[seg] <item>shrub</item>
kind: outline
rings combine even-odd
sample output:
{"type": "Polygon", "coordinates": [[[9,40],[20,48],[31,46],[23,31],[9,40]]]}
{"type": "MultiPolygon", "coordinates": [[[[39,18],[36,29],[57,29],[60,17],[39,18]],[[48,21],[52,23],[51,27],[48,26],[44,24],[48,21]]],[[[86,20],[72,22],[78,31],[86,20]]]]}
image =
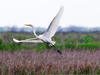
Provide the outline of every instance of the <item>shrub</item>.
{"type": "Polygon", "coordinates": [[[22,43],[18,43],[12,42],[13,43],[9,43],[9,45],[5,48],[10,50],[13,51],[21,47],[22,43]]]}
{"type": "Polygon", "coordinates": [[[80,39],[80,42],[83,43],[89,43],[94,42],[94,37],[91,35],[86,35],[80,39]]]}
{"type": "Polygon", "coordinates": [[[37,53],[38,52],[42,50],[45,50],[46,49],[46,45],[42,43],[39,43],[37,48],[36,49],[37,53]]]}
{"type": "Polygon", "coordinates": [[[4,50],[5,46],[6,45],[2,44],[2,39],[0,39],[0,50],[4,50]]]}
{"type": "Polygon", "coordinates": [[[57,43],[61,43],[62,39],[61,41],[61,36],[59,35],[55,36],[51,39],[57,41],[57,43]]]}
{"type": "Polygon", "coordinates": [[[62,44],[58,45],[60,44],[55,44],[55,48],[56,47],[60,50],[64,49],[64,45],[62,44]]]}
{"type": "Polygon", "coordinates": [[[78,49],[84,49],[87,50],[85,49],[95,50],[99,48],[99,44],[97,43],[81,43],[83,44],[78,44],[78,49]]]}
{"type": "Polygon", "coordinates": [[[4,44],[0,44],[0,50],[4,50],[5,49],[5,45],[4,44]]]}
{"type": "Polygon", "coordinates": [[[0,39],[0,46],[2,43],[2,39],[0,39]]]}
{"type": "Polygon", "coordinates": [[[64,46],[65,44],[65,48],[69,48],[68,49],[70,48],[72,49],[76,48],[76,44],[75,41],[71,40],[67,40],[69,41],[65,42],[64,46]]]}

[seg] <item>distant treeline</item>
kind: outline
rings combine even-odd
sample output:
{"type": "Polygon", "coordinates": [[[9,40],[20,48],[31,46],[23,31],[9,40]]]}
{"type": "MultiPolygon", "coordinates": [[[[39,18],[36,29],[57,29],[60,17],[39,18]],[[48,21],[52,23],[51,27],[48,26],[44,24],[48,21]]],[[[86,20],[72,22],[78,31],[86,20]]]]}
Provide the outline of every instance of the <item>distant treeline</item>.
{"type": "MultiPolygon", "coordinates": [[[[59,26],[57,32],[80,32],[78,33],[91,32],[89,33],[94,32],[100,32],[100,27],[91,27],[93,28],[81,27],[77,26],[63,27],[59,26]]],[[[8,32],[6,31],[15,32],[27,32],[32,33],[33,31],[34,30],[30,27],[23,27],[19,28],[15,26],[11,27],[6,27],[8,26],[4,27],[0,27],[0,32],[8,32]]],[[[46,29],[47,28],[36,27],[36,32],[43,33],[46,29]]]]}

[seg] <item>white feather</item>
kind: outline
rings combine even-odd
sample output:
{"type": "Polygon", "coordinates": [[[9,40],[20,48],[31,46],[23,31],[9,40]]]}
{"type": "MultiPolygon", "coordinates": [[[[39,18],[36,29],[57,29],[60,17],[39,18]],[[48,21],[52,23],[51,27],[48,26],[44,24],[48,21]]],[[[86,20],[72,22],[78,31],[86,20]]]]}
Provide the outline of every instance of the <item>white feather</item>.
{"type": "Polygon", "coordinates": [[[53,37],[57,30],[61,17],[62,16],[64,7],[61,7],[58,13],[51,22],[49,26],[45,32],[44,35],[45,36],[48,38],[49,38],[53,37]]]}
{"type": "Polygon", "coordinates": [[[49,26],[46,31],[45,31],[43,35],[37,36],[35,32],[34,26],[33,26],[30,24],[25,24],[26,26],[30,26],[34,29],[33,30],[34,35],[38,38],[33,38],[24,40],[20,40],[20,41],[13,38],[14,41],[17,42],[43,42],[49,45],[49,46],[53,46],[57,52],[60,52],[58,53],[63,54],[54,46],[55,42],[56,41],[52,41],[51,38],[52,37],[53,37],[56,32],[61,18],[63,11],[64,7],[61,7],[58,13],[51,22],[49,26]]]}
{"type": "Polygon", "coordinates": [[[37,42],[35,43],[39,42],[43,42],[41,40],[37,38],[33,38],[24,40],[17,40],[13,38],[14,41],[17,42],[37,42]]]}

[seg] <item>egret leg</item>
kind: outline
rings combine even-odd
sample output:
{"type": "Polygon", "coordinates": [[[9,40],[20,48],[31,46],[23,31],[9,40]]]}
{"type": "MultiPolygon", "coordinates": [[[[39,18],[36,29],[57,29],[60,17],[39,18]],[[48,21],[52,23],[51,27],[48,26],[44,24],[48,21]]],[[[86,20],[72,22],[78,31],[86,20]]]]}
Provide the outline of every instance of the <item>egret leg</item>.
{"type": "MultiPolygon", "coordinates": [[[[58,52],[61,54],[63,53],[53,45],[50,47],[52,47],[58,52]]],[[[48,45],[50,43],[48,42],[44,42],[43,40],[44,43],[48,45]]]]}
{"type": "Polygon", "coordinates": [[[50,47],[52,47],[58,52],[61,54],[63,53],[53,45],[50,47]]]}

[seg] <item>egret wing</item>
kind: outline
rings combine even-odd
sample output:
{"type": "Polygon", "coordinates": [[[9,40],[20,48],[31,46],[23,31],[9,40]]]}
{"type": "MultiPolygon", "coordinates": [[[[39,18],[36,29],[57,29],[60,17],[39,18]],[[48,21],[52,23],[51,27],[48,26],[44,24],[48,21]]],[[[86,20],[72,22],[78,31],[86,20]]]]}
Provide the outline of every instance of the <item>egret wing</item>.
{"type": "Polygon", "coordinates": [[[33,38],[24,40],[18,40],[14,38],[13,37],[13,41],[18,42],[41,42],[43,41],[37,38],[33,38]]]}
{"type": "Polygon", "coordinates": [[[55,32],[57,31],[58,25],[60,21],[60,19],[62,15],[64,7],[61,7],[58,13],[51,22],[49,26],[45,32],[44,35],[45,36],[49,38],[54,36],[55,32]]]}

